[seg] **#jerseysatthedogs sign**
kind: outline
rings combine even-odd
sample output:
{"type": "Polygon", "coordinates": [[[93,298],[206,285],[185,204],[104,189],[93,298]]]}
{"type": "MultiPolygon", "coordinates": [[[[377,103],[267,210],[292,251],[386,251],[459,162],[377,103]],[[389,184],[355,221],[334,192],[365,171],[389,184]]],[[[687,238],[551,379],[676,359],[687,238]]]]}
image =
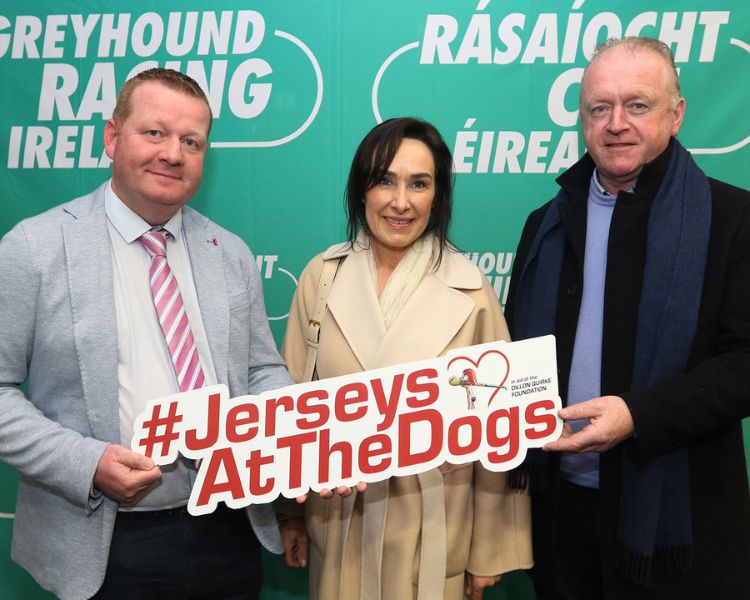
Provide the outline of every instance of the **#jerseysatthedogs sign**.
{"type": "Polygon", "coordinates": [[[199,471],[189,502],[189,511],[196,515],[212,512],[221,501],[233,508],[272,501],[278,496],[294,497],[312,491],[424,472],[446,462],[457,464],[478,461],[490,471],[507,471],[521,464],[529,448],[539,447],[560,437],[563,422],[556,416],[561,404],[558,392],[554,337],[549,336],[513,343],[497,342],[458,349],[442,357],[295,385],[260,394],[230,398],[226,386],[216,385],[151,401],[136,422],[131,448],[152,458],[160,466],[176,461],[178,453],[199,463],[199,471]]]}

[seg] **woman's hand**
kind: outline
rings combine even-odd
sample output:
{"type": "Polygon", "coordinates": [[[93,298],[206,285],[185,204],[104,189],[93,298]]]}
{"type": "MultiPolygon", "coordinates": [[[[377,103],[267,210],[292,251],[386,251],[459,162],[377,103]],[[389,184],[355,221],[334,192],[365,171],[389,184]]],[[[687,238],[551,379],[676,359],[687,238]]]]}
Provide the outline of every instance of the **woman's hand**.
{"type": "Polygon", "coordinates": [[[465,578],[465,596],[473,600],[482,600],[484,589],[494,585],[501,579],[501,575],[492,576],[486,577],[473,575],[467,571],[465,578]]]}
{"type": "MultiPolygon", "coordinates": [[[[340,486],[332,490],[325,488],[321,489],[319,493],[320,498],[325,499],[329,499],[337,495],[344,497],[350,496],[355,489],[358,492],[364,492],[368,484],[364,482],[358,482],[354,488],[346,486],[340,486]]],[[[296,500],[300,504],[305,502],[309,494],[305,494],[297,497],[296,500]]]]}
{"type": "Polygon", "coordinates": [[[304,518],[294,517],[280,521],[280,530],[284,548],[284,555],[285,563],[290,567],[304,567],[307,565],[308,557],[309,540],[305,525],[304,518]]]}

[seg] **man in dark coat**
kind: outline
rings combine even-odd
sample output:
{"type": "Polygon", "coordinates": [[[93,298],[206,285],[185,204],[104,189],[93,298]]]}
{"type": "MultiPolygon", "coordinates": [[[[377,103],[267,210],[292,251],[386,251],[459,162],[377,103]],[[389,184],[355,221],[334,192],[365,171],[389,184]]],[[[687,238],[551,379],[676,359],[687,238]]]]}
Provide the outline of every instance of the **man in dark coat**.
{"type": "Polygon", "coordinates": [[[624,38],[601,45],[583,76],[579,108],[588,153],[557,180],[561,187],[557,197],[528,216],[516,256],[506,312],[513,339],[555,333],[565,429],[561,439],[532,454],[514,479],[518,486],[531,486],[535,564],[532,574],[539,600],[750,598],[750,500],[740,420],[750,415],[750,193],[705,176],[676,138],[685,110],[672,54],[665,44],[648,38],[624,38]]]}

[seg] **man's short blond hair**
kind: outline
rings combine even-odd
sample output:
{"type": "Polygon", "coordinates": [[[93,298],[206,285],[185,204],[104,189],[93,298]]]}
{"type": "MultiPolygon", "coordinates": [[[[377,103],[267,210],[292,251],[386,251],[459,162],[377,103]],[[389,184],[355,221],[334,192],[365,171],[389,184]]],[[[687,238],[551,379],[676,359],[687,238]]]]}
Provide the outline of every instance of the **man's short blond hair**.
{"type": "Polygon", "coordinates": [[[152,68],[141,72],[130,79],[121,87],[112,116],[113,121],[119,124],[125,121],[132,112],[132,94],[142,84],[148,82],[157,82],[173,90],[203,101],[208,109],[209,115],[209,133],[212,125],[212,117],[210,105],[207,97],[196,81],[190,77],[173,69],[159,68],[152,68]]]}

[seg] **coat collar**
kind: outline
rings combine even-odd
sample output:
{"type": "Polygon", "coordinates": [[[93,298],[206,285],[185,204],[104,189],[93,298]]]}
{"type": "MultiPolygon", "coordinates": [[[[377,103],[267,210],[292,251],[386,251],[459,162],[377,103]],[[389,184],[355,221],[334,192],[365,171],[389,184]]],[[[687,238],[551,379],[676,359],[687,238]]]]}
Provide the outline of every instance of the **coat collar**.
{"type": "Polygon", "coordinates": [[[467,268],[467,261],[453,249],[447,249],[437,270],[427,274],[387,331],[385,327],[367,262],[367,251],[358,242],[335,245],[323,254],[324,261],[336,258],[342,259],[328,298],[328,308],[363,369],[372,369],[399,363],[435,357],[442,353],[473,311],[475,302],[460,290],[476,290],[482,288],[482,275],[477,268],[467,268]]]}
{"type": "MultiPolygon", "coordinates": [[[[634,193],[622,193],[618,195],[618,201],[637,202],[644,197],[651,198],[655,195],[669,164],[676,138],[671,138],[665,150],[653,160],[644,166],[637,180],[634,193]]],[[[591,176],[596,166],[590,154],[586,152],[581,159],[557,178],[556,182],[567,191],[573,203],[580,202],[586,203],[591,176]]]]}

